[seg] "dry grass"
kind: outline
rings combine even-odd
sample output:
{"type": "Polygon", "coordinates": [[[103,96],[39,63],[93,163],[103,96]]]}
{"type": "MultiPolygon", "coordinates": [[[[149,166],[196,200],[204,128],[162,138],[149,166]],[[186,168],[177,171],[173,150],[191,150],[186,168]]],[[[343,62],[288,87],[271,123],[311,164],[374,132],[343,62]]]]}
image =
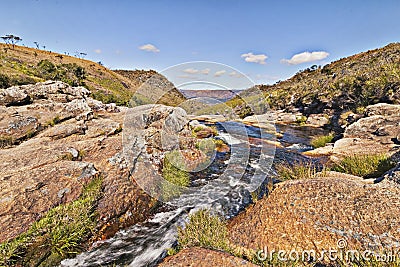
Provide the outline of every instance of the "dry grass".
{"type": "MultiPolygon", "coordinates": [[[[130,99],[136,91],[143,81],[136,79],[144,75],[135,75],[127,77],[118,73],[114,72],[95,62],[49,51],[42,50],[20,46],[17,46],[13,49],[6,44],[0,43],[0,88],[9,86],[39,82],[49,78],[46,76],[38,75],[37,68],[38,64],[42,61],[50,62],[55,65],[76,66],[83,68],[85,73],[85,77],[82,82],[92,93],[93,97],[101,101],[118,103],[120,105],[128,105],[130,99]]],[[[165,96],[162,103],[173,105],[177,103],[176,98],[185,99],[178,91],[174,92],[169,95],[165,96]]],[[[154,73],[154,71],[149,71],[149,73],[154,73]]]]}
{"type": "Polygon", "coordinates": [[[275,165],[275,168],[277,172],[278,179],[283,180],[306,179],[313,178],[318,174],[319,177],[325,173],[326,171],[324,167],[321,171],[314,163],[310,162],[300,161],[298,161],[291,164],[287,162],[280,162],[275,165]]]}

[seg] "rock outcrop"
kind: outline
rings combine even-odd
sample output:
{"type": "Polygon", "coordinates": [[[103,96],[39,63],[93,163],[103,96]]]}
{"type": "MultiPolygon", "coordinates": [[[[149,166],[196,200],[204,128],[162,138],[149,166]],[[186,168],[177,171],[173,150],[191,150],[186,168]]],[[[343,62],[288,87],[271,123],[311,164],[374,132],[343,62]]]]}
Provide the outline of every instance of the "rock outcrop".
{"type": "Polygon", "coordinates": [[[231,267],[239,266],[248,267],[258,266],[251,263],[241,258],[235,257],[227,253],[201,248],[194,247],[192,248],[184,249],[177,254],[171,257],[166,258],[162,263],[157,266],[162,267],[178,267],[191,266],[208,267],[212,266],[231,267]]]}
{"type": "Polygon", "coordinates": [[[80,196],[84,187],[97,176],[102,178],[102,197],[97,204],[96,211],[98,218],[98,238],[107,238],[120,228],[143,220],[149,216],[158,202],[143,191],[137,183],[137,178],[148,177],[147,174],[160,171],[163,153],[180,145],[167,143],[169,139],[164,134],[188,136],[190,145],[194,145],[186,118],[186,114],[182,109],[157,105],[149,105],[136,108],[137,110],[119,107],[114,104],[104,104],[89,97],[89,91],[82,87],[71,87],[65,83],[49,81],[44,83],[14,87],[0,90],[0,175],[0,242],[9,240],[24,232],[50,209],[64,203],[72,202],[80,196]],[[141,142],[131,143],[123,139],[122,133],[125,117],[130,114],[135,114],[129,122],[139,127],[141,142]],[[125,151],[124,146],[134,149],[125,151]]]}
{"type": "Polygon", "coordinates": [[[231,221],[229,225],[231,242],[244,248],[257,250],[267,248],[272,251],[285,250],[289,252],[293,249],[299,251],[313,249],[317,251],[332,249],[338,249],[338,240],[345,240],[346,249],[372,250],[376,252],[394,249],[400,249],[399,243],[400,239],[400,189],[391,183],[383,182],[376,184],[369,184],[360,178],[352,176],[331,173],[326,177],[304,180],[296,180],[280,183],[267,198],[261,200],[231,221]]]}
{"type": "Polygon", "coordinates": [[[336,156],[340,156],[352,154],[390,153],[394,153],[400,149],[399,134],[400,136],[400,105],[395,105],[381,103],[369,106],[366,109],[364,117],[359,119],[346,127],[342,138],[335,142],[333,146],[329,146],[306,152],[305,154],[312,155],[330,154],[336,156]]]}

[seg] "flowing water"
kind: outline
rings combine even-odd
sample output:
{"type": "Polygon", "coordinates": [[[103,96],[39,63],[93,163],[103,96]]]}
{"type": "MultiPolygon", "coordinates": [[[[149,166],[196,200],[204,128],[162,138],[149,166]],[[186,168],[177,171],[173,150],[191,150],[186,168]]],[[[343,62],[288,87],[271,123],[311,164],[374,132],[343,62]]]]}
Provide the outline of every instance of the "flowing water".
{"type": "Polygon", "coordinates": [[[163,211],[156,214],[149,220],[119,232],[112,238],[97,243],[92,250],[78,255],[76,258],[64,260],[60,266],[155,266],[160,260],[166,256],[166,250],[176,245],[177,233],[177,226],[183,226],[190,213],[202,208],[209,208],[212,212],[228,219],[236,215],[252,202],[251,192],[258,188],[258,198],[267,193],[265,184],[273,177],[272,163],[277,160],[284,160],[292,162],[303,157],[298,153],[310,149],[309,143],[310,135],[315,135],[314,131],[321,131],[310,129],[306,130],[287,126],[277,126],[277,130],[283,133],[283,137],[278,140],[286,147],[277,149],[267,141],[275,140],[274,136],[259,128],[245,125],[237,122],[216,123],[219,133],[219,137],[231,146],[229,152],[216,153],[212,162],[205,170],[190,174],[192,183],[189,191],[184,193],[163,207],[163,211]]]}

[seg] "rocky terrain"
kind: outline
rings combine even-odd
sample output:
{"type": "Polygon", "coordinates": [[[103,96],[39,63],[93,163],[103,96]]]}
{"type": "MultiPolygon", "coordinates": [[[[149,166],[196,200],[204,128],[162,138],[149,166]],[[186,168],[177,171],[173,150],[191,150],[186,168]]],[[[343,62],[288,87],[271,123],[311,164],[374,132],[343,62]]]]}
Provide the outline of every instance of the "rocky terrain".
{"type": "MultiPolygon", "coordinates": [[[[352,175],[328,170],[317,173],[312,177],[305,178],[300,176],[294,179],[277,183],[271,193],[228,222],[229,251],[243,251],[235,254],[261,265],[255,255],[260,250],[276,251],[284,250],[288,253],[293,250],[299,252],[313,250],[319,252],[323,250],[336,249],[363,251],[368,250],[377,253],[400,252],[399,240],[400,194],[400,144],[399,140],[400,126],[400,105],[380,104],[366,106],[365,112],[361,115],[352,114],[353,121],[344,126],[344,134],[342,138],[321,148],[305,152],[303,154],[313,156],[322,155],[330,157],[332,161],[338,161],[345,156],[386,154],[391,156],[393,168],[379,177],[367,179],[352,175]]],[[[188,257],[190,251],[196,251],[192,248],[166,259],[160,266],[169,266],[168,262],[179,262],[183,266],[199,265],[203,259],[215,257],[220,252],[198,251],[196,256],[188,257]]],[[[225,263],[231,256],[219,254],[214,261],[223,264],[219,266],[235,266],[225,263]]],[[[278,264],[270,258],[263,263],[278,264]]],[[[257,119],[266,118],[270,121],[271,113],[257,119]]],[[[249,117],[248,122],[262,122],[249,117]]],[[[386,266],[384,262],[376,266],[386,266]]]]}
{"type": "Polygon", "coordinates": [[[188,90],[180,90],[187,99],[196,98],[210,98],[224,102],[231,99],[241,92],[240,90],[199,90],[192,89],[188,90]]]}
{"type": "Polygon", "coordinates": [[[110,237],[119,229],[143,220],[151,214],[157,206],[157,201],[144,192],[135,181],[161,171],[163,154],[182,145],[187,148],[194,147],[195,140],[189,130],[185,113],[182,109],[160,105],[147,105],[134,109],[118,107],[114,104],[105,104],[90,97],[90,91],[83,87],[72,87],[62,82],[47,81],[30,85],[15,86],[0,90],[0,203],[0,226],[1,256],[2,266],[15,262],[29,266],[50,266],[76,249],[76,246],[90,238],[89,245],[95,240],[110,237]],[[86,218],[90,226],[82,233],[68,233],[67,229],[82,220],[86,218]],[[123,125],[135,124],[137,138],[133,140],[123,139],[123,125]],[[183,142],[171,143],[165,148],[165,132],[184,137],[183,142]],[[91,214],[82,213],[78,219],[73,219],[76,214],[81,214],[73,208],[80,207],[91,214]],[[64,222],[56,216],[65,216],[71,221],[64,222]],[[53,241],[55,233],[60,234],[60,241],[53,241]],[[160,135],[164,131],[164,140],[155,137],[160,135]],[[78,239],[73,239],[70,235],[80,235],[78,239]],[[42,242],[46,243],[50,246],[41,246],[42,242]],[[73,214],[67,213],[71,207],[73,214]],[[96,197],[84,198],[88,195],[96,197]],[[57,251],[55,245],[59,246],[57,251]]]}
{"type": "Polygon", "coordinates": [[[94,62],[80,58],[48,51],[19,46],[16,45],[12,47],[6,44],[0,43],[0,88],[5,88],[15,85],[31,84],[48,80],[57,80],[65,82],[72,86],[83,86],[90,91],[91,97],[104,103],[113,103],[124,106],[128,105],[133,96],[140,86],[152,76],[156,77],[152,80],[154,86],[162,89],[163,95],[168,92],[159,102],[160,104],[176,105],[183,101],[184,97],[179,91],[175,89],[167,79],[153,70],[146,71],[142,70],[128,71],[113,71],[105,67],[99,62],[94,62]]]}
{"type": "Polygon", "coordinates": [[[307,155],[330,155],[339,157],[345,155],[357,154],[386,153],[393,153],[397,151],[400,143],[400,127],[399,123],[400,119],[400,105],[394,105],[383,103],[379,103],[371,106],[367,106],[363,114],[348,113],[347,116],[348,120],[344,121],[342,126],[344,129],[343,138],[339,139],[333,144],[310,151],[306,152],[307,155]],[[349,121],[354,123],[349,124],[349,121]]]}
{"type": "MultiPolygon", "coordinates": [[[[119,230],[148,218],[161,206],[156,199],[167,200],[161,175],[184,179],[168,182],[188,184],[187,174],[172,167],[165,159],[177,149],[181,149],[185,158],[189,158],[194,166],[184,166],[193,169],[204,160],[204,154],[196,147],[197,139],[216,135],[214,129],[190,120],[183,109],[154,103],[179,104],[183,98],[166,78],[152,71],[110,71],[97,64],[27,48],[9,49],[1,51],[0,127],[0,266],[56,266],[62,259],[96,246],[119,230]],[[44,81],[49,73],[64,81],[44,81]],[[163,97],[165,91],[170,91],[174,101],[163,97]],[[131,109],[120,105],[138,106],[131,109]]],[[[278,177],[267,185],[268,195],[259,200],[255,198],[247,209],[226,223],[227,239],[224,247],[184,247],[174,255],[164,259],[159,266],[253,266],[265,264],[254,258],[259,249],[295,251],[336,249],[369,250],[376,252],[400,251],[400,165],[399,44],[391,44],[386,47],[357,55],[331,63],[323,68],[313,67],[297,74],[292,78],[272,86],[260,86],[274,111],[266,114],[247,116],[247,112],[241,114],[241,122],[266,129],[277,135],[271,121],[281,124],[294,124],[300,130],[302,126],[330,129],[335,132],[321,147],[301,153],[309,159],[324,157],[329,161],[322,169],[309,169],[287,180],[278,177]],[[384,155],[373,168],[384,171],[357,175],[347,170],[343,160],[349,160],[352,168],[365,169],[370,162],[357,163],[354,157],[384,155]]],[[[226,120],[222,115],[189,118],[211,122],[226,120]]],[[[234,109],[245,110],[241,102],[235,99],[227,102],[234,109]]],[[[270,143],[282,149],[282,144],[270,143]]]]}
{"type": "Polygon", "coordinates": [[[241,258],[235,257],[229,254],[224,252],[195,247],[182,250],[180,253],[175,256],[168,258],[162,263],[158,266],[165,267],[173,267],[196,266],[202,267],[217,266],[226,266],[237,267],[235,266],[251,267],[258,266],[241,258]]]}
{"type": "MultiPolygon", "coordinates": [[[[400,48],[399,44],[391,44],[385,47],[336,61],[321,68],[316,66],[298,73],[290,79],[271,86],[260,86],[272,110],[266,114],[249,116],[251,112],[240,121],[254,126],[270,129],[272,121],[279,124],[293,124],[297,127],[318,127],[334,130],[333,140],[319,148],[304,152],[307,157],[328,157],[330,164],[343,164],[341,160],[346,159],[354,160],[353,164],[361,169],[368,165],[367,158],[361,158],[365,162],[355,163],[357,156],[389,155],[393,168],[383,174],[367,179],[363,177],[327,170],[312,175],[302,172],[306,177],[298,176],[290,180],[277,183],[271,193],[228,222],[228,239],[230,256],[223,255],[213,260],[223,266],[232,266],[221,262],[235,255],[261,265],[266,264],[287,266],[284,261],[268,258],[264,262],[257,260],[256,253],[260,250],[276,251],[280,250],[301,252],[313,250],[317,252],[332,249],[340,250],[371,251],[380,255],[397,255],[400,250],[399,222],[400,150],[400,108],[399,83],[399,62],[400,48]]],[[[201,251],[197,250],[197,256],[188,257],[189,253],[186,249],[167,259],[160,265],[177,262],[183,266],[200,264],[203,259],[212,257],[221,252],[201,251]]],[[[372,262],[352,261],[357,266],[372,264],[379,266],[399,266],[399,257],[391,262],[377,262],[375,258],[372,262]]],[[[195,118],[207,121],[216,121],[225,120],[220,116],[204,116],[195,118]]],[[[345,260],[333,262],[325,259],[325,264],[335,264],[339,267],[351,263],[345,260]]],[[[243,106],[243,102],[236,99],[226,102],[233,107],[243,106]]],[[[292,264],[309,264],[303,261],[292,264]]]]}

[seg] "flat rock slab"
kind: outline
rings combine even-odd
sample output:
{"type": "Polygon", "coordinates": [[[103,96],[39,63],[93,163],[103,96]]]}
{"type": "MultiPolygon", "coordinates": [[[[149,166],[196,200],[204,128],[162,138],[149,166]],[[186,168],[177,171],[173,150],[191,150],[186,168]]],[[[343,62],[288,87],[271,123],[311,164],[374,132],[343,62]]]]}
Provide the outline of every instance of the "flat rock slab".
{"type": "Polygon", "coordinates": [[[231,242],[244,248],[257,250],[265,248],[279,250],[304,249],[302,250],[316,249],[320,251],[324,249],[337,248],[337,242],[341,239],[346,240],[349,249],[370,249],[376,251],[400,248],[400,189],[392,183],[386,181],[376,184],[367,184],[361,179],[348,176],[329,174],[332,176],[305,180],[295,180],[281,183],[272,192],[270,196],[259,201],[231,221],[229,225],[231,242]]]}
{"type": "Polygon", "coordinates": [[[157,266],[162,267],[184,267],[188,266],[205,267],[217,266],[224,267],[252,267],[258,266],[251,263],[241,258],[236,257],[224,252],[210,250],[208,249],[194,247],[192,248],[184,249],[174,256],[168,257],[160,264],[157,266]]]}

